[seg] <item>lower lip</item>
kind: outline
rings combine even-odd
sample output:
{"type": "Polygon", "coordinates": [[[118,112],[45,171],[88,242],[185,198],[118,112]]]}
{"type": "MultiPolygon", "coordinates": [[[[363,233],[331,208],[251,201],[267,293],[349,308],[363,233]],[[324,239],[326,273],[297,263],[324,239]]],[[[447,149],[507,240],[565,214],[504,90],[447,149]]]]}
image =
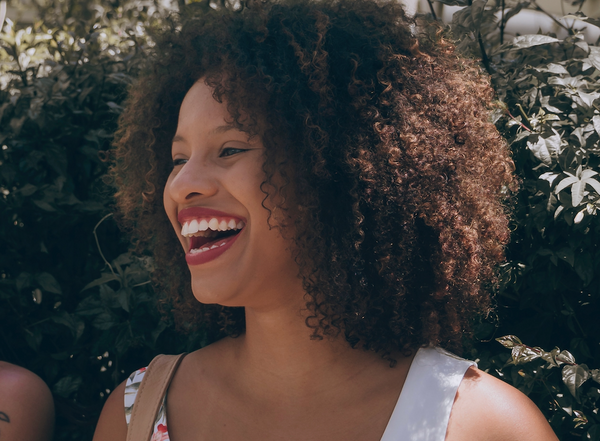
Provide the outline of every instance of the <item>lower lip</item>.
{"type": "Polygon", "coordinates": [[[185,257],[188,265],[193,266],[204,264],[213,260],[217,258],[226,251],[230,248],[237,239],[241,233],[241,232],[233,236],[224,239],[225,244],[216,248],[212,249],[199,253],[193,253],[188,252],[185,257]]]}

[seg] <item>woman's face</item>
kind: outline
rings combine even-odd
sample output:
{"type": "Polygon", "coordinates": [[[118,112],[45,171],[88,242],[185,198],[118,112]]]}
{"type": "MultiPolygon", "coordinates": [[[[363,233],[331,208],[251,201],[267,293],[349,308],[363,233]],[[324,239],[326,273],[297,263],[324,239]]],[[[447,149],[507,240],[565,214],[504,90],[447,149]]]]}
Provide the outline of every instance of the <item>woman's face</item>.
{"type": "Polygon", "coordinates": [[[262,205],[266,195],[259,188],[265,177],[262,167],[264,160],[264,147],[259,139],[249,140],[248,135],[228,123],[229,117],[226,104],[217,102],[212,95],[212,91],[201,79],[189,90],[181,106],[176,134],[172,146],[173,170],[168,179],[164,193],[165,210],[186,253],[186,260],[192,276],[192,289],[196,298],[203,303],[216,303],[227,306],[252,306],[258,308],[275,306],[278,297],[282,299],[301,288],[297,266],[290,250],[291,243],[282,237],[278,228],[269,228],[267,220],[269,213],[262,205]]]}

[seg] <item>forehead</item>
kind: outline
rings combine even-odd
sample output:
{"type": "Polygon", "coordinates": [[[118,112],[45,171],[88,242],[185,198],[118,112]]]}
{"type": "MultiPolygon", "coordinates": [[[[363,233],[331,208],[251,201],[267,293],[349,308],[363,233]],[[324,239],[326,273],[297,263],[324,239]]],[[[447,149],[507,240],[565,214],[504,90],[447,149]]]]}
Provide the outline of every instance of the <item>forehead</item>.
{"type": "Polygon", "coordinates": [[[192,87],[185,96],[180,108],[179,114],[177,131],[178,133],[182,130],[189,130],[203,128],[212,129],[218,126],[224,125],[229,116],[226,104],[217,102],[212,95],[213,90],[200,79],[192,87]]]}

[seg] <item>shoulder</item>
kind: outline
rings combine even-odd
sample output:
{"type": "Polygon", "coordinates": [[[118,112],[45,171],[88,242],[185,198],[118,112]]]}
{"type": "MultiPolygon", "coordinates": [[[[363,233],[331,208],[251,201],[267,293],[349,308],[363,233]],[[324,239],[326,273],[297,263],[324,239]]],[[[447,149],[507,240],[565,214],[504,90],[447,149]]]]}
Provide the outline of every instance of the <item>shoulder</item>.
{"type": "Polygon", "coordinates": [[[125,409],[124,398],[125,394],[126,380],[116,387],[109,396],[104,406],[95,431],[93,441],[125,441],[127,436],[127,423],[125,417],[125,409]]]}
{"type": "Polygon", "coordinates": [[[24,368],[5,362],[0,362],[0,386],[3,397],[12,396],[17,396],[22,400],[29,401],[33,404],[37,403],[42,404],[53,405],[51,392],[45,382],[38,376],[32,372],[24,368]]]}
{"type": "Polygon", "coordinates": [[[532,401],[520,391],[504,382],[472,366],[467,371],[458,389],[449,422],[446,441],[452,441],[466,439],[474,439],[492,441],[545,441],[558,440],[542,413],[532,401]]]}
{"type": "Polygon", "coordinates": [[[0,362],[0,420],[2,433],[10,437],[9,433],[18,433],[21,440],[43,440],[50,439],[53,431],[54,421],[54,404],[51,392],[45,382],[34,373],[24,368],[5,362],[0,362]],[[36,424],[31,424],[32,418],[36,420],[36,424]]]}

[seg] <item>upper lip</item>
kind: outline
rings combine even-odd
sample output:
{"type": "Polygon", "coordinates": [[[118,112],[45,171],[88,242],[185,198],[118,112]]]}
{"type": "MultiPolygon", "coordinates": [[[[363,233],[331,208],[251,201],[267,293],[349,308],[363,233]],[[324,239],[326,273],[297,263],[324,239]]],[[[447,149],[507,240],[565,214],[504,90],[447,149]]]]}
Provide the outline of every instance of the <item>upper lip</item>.
{"type": "Polygon", "coordinates": [[[222,217],[231,218],[243,221],[246,224],[246,220],[245,218],[209,208],[201,207],[190,207],[181,210],[178,214],[178,220],[180,224],[182,224],[189,220],[196,219],[214,217],[222,217]]]}

